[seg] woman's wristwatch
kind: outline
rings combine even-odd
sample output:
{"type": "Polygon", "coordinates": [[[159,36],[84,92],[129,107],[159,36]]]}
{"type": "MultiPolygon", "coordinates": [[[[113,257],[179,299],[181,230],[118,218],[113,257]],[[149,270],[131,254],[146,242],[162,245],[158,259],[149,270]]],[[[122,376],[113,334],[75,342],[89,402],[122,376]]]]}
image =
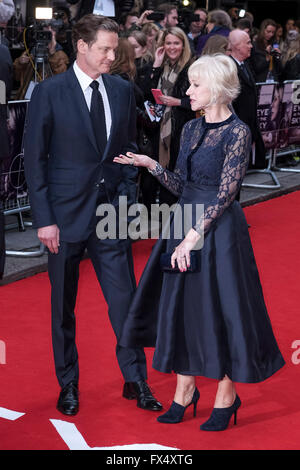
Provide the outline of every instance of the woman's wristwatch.
{"type": "Polygon", "coordinates": [[[163,173],[164,171],[163,167],[158,163],[160,162],[156,162],[156,164],[153,170],[152,170],[148,168],[148,172],[152,174],[153,176],[157,176],[163,173]]]}

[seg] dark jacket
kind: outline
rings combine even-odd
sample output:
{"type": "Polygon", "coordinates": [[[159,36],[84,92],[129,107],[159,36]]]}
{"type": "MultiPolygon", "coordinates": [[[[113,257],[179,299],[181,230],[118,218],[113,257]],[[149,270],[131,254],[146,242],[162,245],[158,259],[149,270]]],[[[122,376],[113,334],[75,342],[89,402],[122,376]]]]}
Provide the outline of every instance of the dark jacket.
{"type": "Polygon", "coordinates": [[[300,53],[299,53],[292,59],[287,61],[283,69],[282,78],[283,82],[285,80],[299,80],[300,78],[300,53]]]}
{"type": "Polygon", "coordinates": [[[220,35],[226,37],[228,37],[230,33],[230,29],[226,26],[216,25],[209,33],[205,35],[201,35],[198,40],[197,49],[197,55],[200,56],[204,48],[206,43],[209,38],[215,35],[220,35]]]}

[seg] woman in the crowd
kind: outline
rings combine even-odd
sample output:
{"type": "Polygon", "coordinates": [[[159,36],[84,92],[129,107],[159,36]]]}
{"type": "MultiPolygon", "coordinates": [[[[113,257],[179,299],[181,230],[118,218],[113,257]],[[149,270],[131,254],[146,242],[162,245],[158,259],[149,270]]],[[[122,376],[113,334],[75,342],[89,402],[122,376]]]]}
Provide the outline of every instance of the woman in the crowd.
{"type": "Polygon", "coordinates": [[[128,35],[128,40],[132,45],[134,49],[135,57],[136,74],[135,81],[138,86],[144,89],[150,86],[150,71],[152,70],[153,60],[153,56],[149,50],[147,46],[147,37],[142,31],[138,30],[134,30],[128,35]]]}
{"type": "Polygon", "coordinates": [[[131,43],[133,47],[135,52],[136,65],[137,67],[141,67],[146,63],[150,63],[148,62],[153,61],[153,56],[149,50],[148,48],[147,37],[143,32],[138,30],[134,30],[128,35],[128,39],[130,43],[131,43]]]}
{"type": "MultiPolygon", "coordinates": [[[[153,101],[151,89],[159,89],[162,91],[161,102],[165,107],[162,118],[156,132],[153,136],[153,147],[154,153],[158,156],[160,164],[165,168],[174,169],[179,151],[180,135],[183,126],[186,122],[195,117],[195,113],[191,110],[190,101],[186,94],[189,84],[187,71],[191,63],[191,52],[188,39],[184,31],[177,27],[172,27],[164,30],[161,40],[161,45],[157,48],[153,64],[153,68],[149,71],[150,87],[148,80],[145,80],[146,88],[144,91],[146,98],[153,101]]],[[[169,194],[164,188],[160,187],[160,202],[165,202],[170,204],[176,201],[176,198],[169,194]]],[[[147,200],[146,205],[154,203],[153,196],[153,182],[148,176],[148,181],[144,181],[144,187],[149,186],[149,194],[153,201],[147,200]]]]}
{"type": "MultiPolygon", "coordinates": [[[[142,91],[136,82],[136,76],[137,74],[135,60],[135,49],[129,40],[129,38],[121,37],[119,40],[118,46],[115,55],[115,59],[111,67],[110,73],[119,75],[124,79],[131,82],[133,87],[136,103],[137,127],[137,132],[136,141],[140,152],[147,152],[152,155],[151,135],[154,127],[149,118],[145,110],[144,103],[145,99],[142,91]]],[[[141,175],[146,171],[141,168],[141,175]]],[[[142,192],[142,187],[140,189],[142,192]]]]}
{"type": "Polygon", "coordinates": [[[288,33],[286,40],[286,47],[283,52],[282,57],[283,70],[282,75],[282,80],[300,80],[300,34],[293,30],[288,33]]]}
{"type": "Polygon", "coordinates": [[[210,38],[209,38],[204,47],[201,55],[212,55],[217,53],[221,53],[225,54],[230,55],[230,51],[228,49],[229,45],[229,41],[226,37],[219,35],[215,35],[210,38]]]}
{"type": "Polygon", "coordinates": [[[283,36],[283,28],[281,24],[277,23],[276,26],[276,30],[274,38],[274,42],[276,45],[277,43],[281,51],[284,43],[283,36]]]}
{"type": "Polygon", "coordinates": [[[153,58],[155,53],[155,52],[158,40],[159,40],[160,34],[160,29],[156,24],[152,22],[147,22],[149,23],[144,24],[141,31],[146,35],[147,39],[147,47],[148,49],[152,55],[153,58]]]}
{"type": "Polygon", "coordinates": [[[190,66],[189,72],[190,86],[187,91],[193,110],[205,109],[205,117],[187,122],[182,131],[180,152],[175,171],[171,172],[146,155],[139,155],[129,152],[113,159],[117,163],[146,167],[165,187],[180,197],[173,221],[167,235],[160,238],[153,249],[132,302],[120,342],[124,346],[156,346],[152,366],[160,372],[177,374],[177,386],[172,404],[169,410],[157,419],[162,423],[177,423],[181,421],[187,408],[192,404],[195,412],[200,396],[194,377],[201,376],[219,381],[213,410],[209,419],[200,426],[203,431],[221,431],[227,428],[232,416],[236,417],[241,401],[236,391],[235,382],[254,383],[265,381],[285,364],[275,339],[265,303],[245,218],[239,203],[235,200],[247,168],[251,144],[250,129],[227,107],[240,91],[236,65],[230,58],[223,54],[212,56],[203,56],[190,66]],[[186,225],[186,207],[192,207],[190,225],[186,225]],[[184,235],[179,236],[178,221],[184,226],[184,235]],[[203,205],[205,211],[197,213],[198,205],[203,205]]]}
{"type": "Polygon", "coordinates": [[[271,19],[265,19],[261,24],[259,32],[256,39],[253,44],[253,48],[250,60],[253,72],[254,72],[256,82],[265,82],[268,78],[272,78],[277,81],[279,80],[282,69],[280,57],[280,50],[277,48],[273,48],[274,39],[276,30],[276,22],[271,19]]]}

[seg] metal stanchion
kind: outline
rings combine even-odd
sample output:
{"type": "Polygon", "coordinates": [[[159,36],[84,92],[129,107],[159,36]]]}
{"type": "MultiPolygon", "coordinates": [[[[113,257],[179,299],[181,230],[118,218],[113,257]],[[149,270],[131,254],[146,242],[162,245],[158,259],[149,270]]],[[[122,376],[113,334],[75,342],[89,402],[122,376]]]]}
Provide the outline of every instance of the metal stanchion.
{"type": "Polygon", "coordinates": [[[267,161],[268,159],[268,164],[267,168],[263,169],[259,169],[247,170],[246,175],[250,174],[259,173],[266,174],[270,176],[271,176],[272,180],[273,180],[274,184],[262,184],[246,183],[242,183],[242,187],[248,187],[266,189],[277,189],[281,187],[280,183],[275,173],[272,171],[273,167],[274,155],[274,151],[270,150],[268,155],[266,157],[267,161]]]}

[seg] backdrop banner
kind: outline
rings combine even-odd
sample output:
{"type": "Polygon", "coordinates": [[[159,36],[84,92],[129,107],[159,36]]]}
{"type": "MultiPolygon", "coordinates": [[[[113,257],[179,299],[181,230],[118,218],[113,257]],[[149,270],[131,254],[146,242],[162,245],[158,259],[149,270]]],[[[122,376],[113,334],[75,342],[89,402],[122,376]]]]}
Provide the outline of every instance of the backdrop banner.
{"type": "Polygon", "coordinates": [[[260,128],[266,149],[282,149],[292,144],[300,144],[300,95],[300,81],[285,81],[282,85],[276,82],[266,83],[257,83],[258,103],[257,114],[260,128]]]}

